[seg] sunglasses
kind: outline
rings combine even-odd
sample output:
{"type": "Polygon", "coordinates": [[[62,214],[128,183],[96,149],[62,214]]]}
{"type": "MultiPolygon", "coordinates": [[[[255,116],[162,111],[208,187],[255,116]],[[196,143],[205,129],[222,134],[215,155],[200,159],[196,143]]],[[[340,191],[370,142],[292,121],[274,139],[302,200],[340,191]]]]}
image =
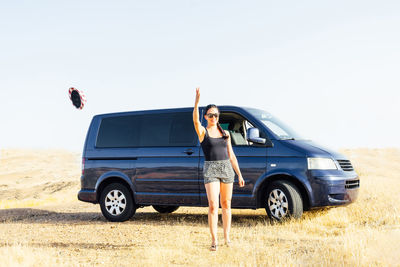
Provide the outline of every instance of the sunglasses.
{"type": "Polygon", "coordinates": [[[209,113],[205,115],[209,118],[215,117],[216,118],[220,117],[219,116],[219,114],[217,113],[209,113]]]}

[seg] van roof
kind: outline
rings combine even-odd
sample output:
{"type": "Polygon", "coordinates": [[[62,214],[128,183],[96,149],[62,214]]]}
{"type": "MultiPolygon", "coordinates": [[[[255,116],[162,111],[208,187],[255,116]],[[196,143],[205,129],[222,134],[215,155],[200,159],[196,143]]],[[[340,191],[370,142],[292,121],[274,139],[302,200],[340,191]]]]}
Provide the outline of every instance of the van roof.
{"type": "MultiPolygon", "coordinates": [[[[191,111],[195,108],[193,107],[182,107],[178,108],[169,108],[161,109],[141,110],[128,111],[120,112],[108,113],[98,114],[93,117],[104,117],[121,115],[136,114],[142,114],[147,113],[145,114],[154,113],[158,113],[161,111],[169,113],[170,112],[175,112],[177,111],[182,112],[187,111],[191,111]]],[[[228,109],[239,110],[244,110],[250,108],[250,107],[237,106],[231,105],[218,105],[218,108],[222,110],[228,109]]],[[[198,108],[204,108],[207,106],[201,106],[198,108]]]]}

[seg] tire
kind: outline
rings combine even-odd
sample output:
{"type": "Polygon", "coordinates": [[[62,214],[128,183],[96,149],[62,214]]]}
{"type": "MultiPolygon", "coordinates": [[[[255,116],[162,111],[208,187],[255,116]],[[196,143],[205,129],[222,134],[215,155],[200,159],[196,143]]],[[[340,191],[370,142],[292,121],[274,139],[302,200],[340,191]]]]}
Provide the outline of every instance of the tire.
{"type": "Polygon", "coordinates": [[[120,183],[113,183],[108,185],[102,190],[100,198],[100,205],[103,216],[108,220],[114,222],[122,222],[128,220],[135,214],[136,208],[133,198],[128,188],[120,183]]]}
{"type": "Polygon", "coordinates": [[[277,221],[281,221],[290,217],[295,218],[301,218],[303,211],[303,204],[300,192],[297,187],[293,184],[287,181],[282,180],[278,180],[271,183],[268,187],[266,191],[265,200],[265,208],[267,213],[270,218],[277,221]]]}
{"type": "Polygon", "coordinates": [[[159,205],[153,205],[153,208],[160,213],[171,213],[175,211],[179,208],[179,206],[175,206],[159,205]]]}

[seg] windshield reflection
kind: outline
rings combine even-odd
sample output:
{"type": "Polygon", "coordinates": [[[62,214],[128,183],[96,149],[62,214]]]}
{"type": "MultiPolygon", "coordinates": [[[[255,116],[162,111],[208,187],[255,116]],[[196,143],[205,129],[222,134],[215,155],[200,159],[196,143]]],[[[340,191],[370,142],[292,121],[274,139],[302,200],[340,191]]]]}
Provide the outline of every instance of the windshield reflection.
{"type": "Polygon", "coordinates": [[[280,139],[283,140],[295,140],[304,139],[296,132],[284,123],[270,113],[266,111],[259,109],[249,108],[245,110],[247,110],[255,117],[259,120],[271,131],[280,139]]]}

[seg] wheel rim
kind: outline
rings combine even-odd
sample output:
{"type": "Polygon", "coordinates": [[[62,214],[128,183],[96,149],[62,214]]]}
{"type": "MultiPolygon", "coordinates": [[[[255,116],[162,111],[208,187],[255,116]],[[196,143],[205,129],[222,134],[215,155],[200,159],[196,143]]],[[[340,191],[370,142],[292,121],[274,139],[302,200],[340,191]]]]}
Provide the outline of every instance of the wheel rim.
{"type": "Polygon", "coordinates": [[[105,207],[108,213],[109,213],[114,216],[120,215],[125,209],[126,205],[126,198],[124,194],[119,190],[112,190],[106,195],[105,200],[105,207]]]}
{"type": "Polygon", "coordinates": [[[288,214],[288,201],[286,196],[282,190],[278,189],[275,189],[270,192],[268,200],[268,207],[272,215],[276,218],[280,219],[284,217],[288,214]]]}

